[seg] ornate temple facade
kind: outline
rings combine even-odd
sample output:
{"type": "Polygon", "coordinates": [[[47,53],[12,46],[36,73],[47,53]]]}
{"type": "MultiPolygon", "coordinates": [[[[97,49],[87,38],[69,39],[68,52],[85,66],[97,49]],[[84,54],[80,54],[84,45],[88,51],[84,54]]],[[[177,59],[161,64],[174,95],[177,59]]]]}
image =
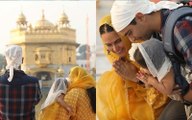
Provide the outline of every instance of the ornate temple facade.
{"type": "Polygon", "coordinates": [[[63,77],[69,73],[69,69],[73,66],[76,65],[76,47],[77,49],[78,45],[76,42],[76,33],[75,29],[70,28],[68,17],[64,12],[61,15],[58,21],[55,25],[48,21],[45,17],[44,12],[42,12],[42,15],[40,19],[33,25],[27,22],[25,15],[21,12],[16,22],[17,25],[15,29],[11,30],[11,37],[10,44],[16,44],[21,46],[23,50],[23,57],[24,57],[22,66],[21,67],[25,72],[31,75],[35,76],[41,80],[42,80],[42,85],[45,86],[50,86],[55,78],[59,77],[63,77]]]}

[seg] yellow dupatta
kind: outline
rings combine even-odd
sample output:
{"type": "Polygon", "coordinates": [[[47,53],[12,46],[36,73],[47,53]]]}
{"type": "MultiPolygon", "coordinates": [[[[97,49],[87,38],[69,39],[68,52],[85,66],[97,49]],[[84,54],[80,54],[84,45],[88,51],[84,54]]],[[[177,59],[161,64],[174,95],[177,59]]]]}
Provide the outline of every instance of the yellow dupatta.
{"type": "MultiPolygon", "coordinates": [[[[102,75],[101,76],[97,84],[97,115],[99,119],[100,120],[133,120],[131,119],[138,120],[153,120],[156,118],[155,111],[152,107],[154,106],[158,108],[159,107],[160,107],[164,104],[166,100],[163,101],[163,103],[157,105],[149,105],[144,99],[144,98],[149,99],[147,98],[152,99],[146,95],[152,92],[147,92],[148,90],[142,87],[131,81],[125,81],[113,70],[110,71],[106,72],[102,75]]],[[[110,54],[108,54],[106,46],[104,44],[104,52],[111,63],[115,62],[114,61],[119,59],[119,56],[111,51],[110,50],[110,54]]],[[[110,16],[105,16],[100,22],[100,26],[104,24],[108,24],[108,25],[112,26],[110,16]]],[[[128,49],[128,51],[131,47],[131,42],[126,38],[122,36],[120,36],[122,40],[128,49]]],[[[127,59],[138,68],[137,64],[129,59],[129,55],[127,55],[127,59]]],[[[156,91],[153,88],[149,91],[156,91]]]]}
{"type": "MultiPolygon", "coordinates": [[[[73,88],[80,88],[87,89],[93,87],[95,87],[95,83],[96,84],[94,79],[91,75],[86,72],[86,70],[78,66],[71,68],[69,76],[70,79],[70,83],[71,82],[69,86],[68,91],[72,89],[73,88]]],[[[65,110],[61,105],[58,104],[60,103],[55,102],[54,103],[50,105],[41,111],[39,116],[38,119],[39,120],[58,120],[58,116],[59,112],[63,112],[63,110],[66,112],[62,114],[67,114],[67,115],[64,116],[66,117],[70,117],[65,110]]],[[[64,118],[60,117],[63,119],[67,119],[68,118],[64,118]]]]}
{"type": "Polygon", "coordinates": [[[75,68],[74,66],[71,70],[69,75],[70,83],[68,90],[68,91],[72,89],[73,88],[80,88],[87,89],[93,87],[95,87],[96,82],[95,81],[93,77],[89,74],[88,74],[86,70],[81,67],[77,66],[75,68]]]}

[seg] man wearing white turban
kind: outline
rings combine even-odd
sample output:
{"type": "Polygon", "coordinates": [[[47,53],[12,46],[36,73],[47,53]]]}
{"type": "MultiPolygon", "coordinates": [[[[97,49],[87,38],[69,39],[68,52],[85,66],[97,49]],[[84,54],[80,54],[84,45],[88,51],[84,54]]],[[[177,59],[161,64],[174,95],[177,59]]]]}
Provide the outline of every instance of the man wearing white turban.
{"type": "Polygon", "coordinates": [[[21,70],[19,70],[19,68],[22,63],[22,49],[20,46],[14,45],[9,45],[5,51],[5,56],[7,63],[6,69],[7,69],[4,75],[0,76],[0,120],[35,120],[35,105],[37,105],[40,100],[42,95],[41,94],[38,79],[27,75],[21,70]]]}
{"type": "MultiPolygon", "coordinates": [[[[148,0],[129,0],[127,1],[116,1],[114,2],[110,12],[111,12],[112,23],[116,31],[120,34],[124,36],[128,37],[131,42],[138,42],[135,40],[148,40],[155,33],[160,33],[163,40],[165,28],[165,25],[167,18],[173,10],[183,5],[172,2],[168,1],[161,1],[155,4],[156,3],[151,2],[148,0]]],[[[189,66],[190,70],[192,70],[192,43],[191,45],[192,37],[192,17],[190,16],[185,16],[183,17],[177,21],[174,27],[173,42],[176,49],[183,57],[187,65],[189,66]]],[[[188,98],[191,97],[192,99],[192,90],[191,88],[188,92],[188,98]]],[[[168,114],[171,110],[168,112],[163,112],[168,114]]]]}
{"type": "MultiPolygon", "coordinates": [[[[114,27],[117,32],[124,33],[125,29],[130,25],[131,25],[132,21],[134,20],[140,25],[141,22],[146,24],[150,26],[154,25],[158,25],[158,27],[154,29],[153,28],[149,28],[149,29],[156,30],[160,29],[160,27],[159,23],[161,22],[160,19],[160,14],[156,15],[150,14],[158,12],[163,9],[168,9],[170,10],[175,9],[183,5],[180,4],[180,5],[173,2],[167,1],[161,1],[156,4],[147,0],[128,0],[126,1],[116,1],[114,2],[112,7],[111,10],[112,23],[114,27]],[[143,19],[144,18],[146,19],[143,19]]],[[[144,27],[141,31],[143,31],[144,27]]],[[[159,32],[158,30],[157,32],[159,32]]]]}
{"type": "MultiPolygon", "coordinates": [[[[148,40],[153,34],[154,33],[158,33],[162,34],[162,39],[164,35],[165,23],[168,16],[173,10],[183,5],[179,4],[174,3],[176,2],[166,1],[161,1],[156,4],[147,0],[129,0],[127,1],[116,1],[114,2],[110,12],[111,12],[112,23],[115,29],[118,33],[128,37],[131,42],[136,42],[136,40],[148,40]]],[[[175,25],[174,30],[174,37],[173,42],[175,47],[178,52],[179,53],[183,56],[186,63],[189,67],[191,71],[192,69],[192,56],[191,49],[192,51],[192,46],[190,41],[192,41],[192,16],[184,16],[184,17],[178,20],[175,25]]]]}

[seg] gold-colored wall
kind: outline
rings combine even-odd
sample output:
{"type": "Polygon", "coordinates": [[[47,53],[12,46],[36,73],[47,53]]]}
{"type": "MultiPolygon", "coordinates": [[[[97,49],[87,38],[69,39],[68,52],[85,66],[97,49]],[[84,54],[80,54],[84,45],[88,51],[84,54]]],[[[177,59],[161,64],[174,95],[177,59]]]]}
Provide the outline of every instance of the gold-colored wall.
{"type": "Polygon", "coordinates": [[[16,28],[11,31],[11,40],[10,44],[16,44],[21,46],[23,51],[23,55],[24,59],[21,68],[27,73],[34,76],[37,76],[43,72],[46,74],[48,73],[51,79],[51,81],[42,82],[44,86],[50,86],[56,77],[60,77],[66,73],[66,68],[67,70],[67,74],[71,66],[77,65],[76,64],[76,47],[77,49],[78,45],[76,42],[76,34],[74,29],[68,28],[60,28],[54,29],[56,28],[48,29],[36,29],[30,28],[30,31],[27,26],[23,26],[25,27],[20,27],[16,28]]]}

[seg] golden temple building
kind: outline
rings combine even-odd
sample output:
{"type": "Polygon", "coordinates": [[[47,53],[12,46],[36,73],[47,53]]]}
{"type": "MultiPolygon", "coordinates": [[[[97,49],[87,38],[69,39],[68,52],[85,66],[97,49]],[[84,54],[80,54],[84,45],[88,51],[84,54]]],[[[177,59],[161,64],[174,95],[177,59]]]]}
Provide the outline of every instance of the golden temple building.
{"type": "Polygon", "coordinates": [[[76,47],[77,49],[78,45],[76,42],[76,30],[71,28],[69,24],[68,16],[63,12],[59,18],[58,22],[55,25],[48,21],[45,17],[44,12],[42,12],[42,15],[40,19],[33,25],[29,24],[26,19],[25,15],[21,12],[16,22],[17,25],[15,29],[11,30],[11,33],[10,44],[16,44],[21,46],[23,51],[23,58],[24,56],[23,63],[21,69],[25,71],[27,74],[35,76],[41,80],[42,80],[42,85],[46,87],[51,86],[51,85],[54,79],[58,77],[62,77],[68,74],[69,70],[72,66],[76,65],[76,47]]]}

